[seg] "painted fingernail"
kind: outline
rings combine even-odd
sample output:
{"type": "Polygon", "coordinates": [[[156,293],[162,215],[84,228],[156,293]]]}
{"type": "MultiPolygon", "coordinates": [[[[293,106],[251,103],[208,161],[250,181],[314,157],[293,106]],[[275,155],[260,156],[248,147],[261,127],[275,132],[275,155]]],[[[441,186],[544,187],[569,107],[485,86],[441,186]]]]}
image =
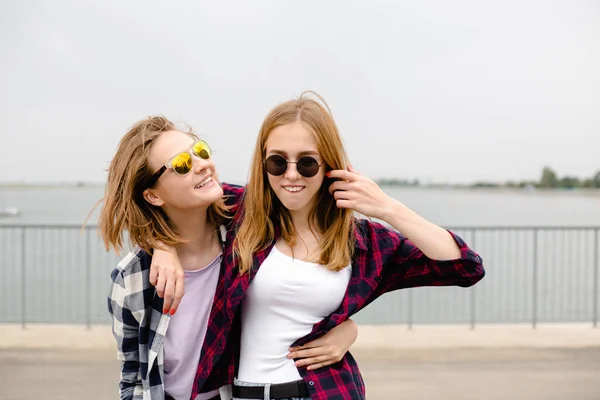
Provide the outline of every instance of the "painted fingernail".
{"type": "Polygon", "coordinates": [[[176,314],[175,313],[175,310],[171,310],[170,313],[172,315],[176,314]]]}
{"type": "Polygon", "coordinates": [[[163,310],[163,314],[168,314],[168,312],[169,310],[165,308],[163,310]]]}

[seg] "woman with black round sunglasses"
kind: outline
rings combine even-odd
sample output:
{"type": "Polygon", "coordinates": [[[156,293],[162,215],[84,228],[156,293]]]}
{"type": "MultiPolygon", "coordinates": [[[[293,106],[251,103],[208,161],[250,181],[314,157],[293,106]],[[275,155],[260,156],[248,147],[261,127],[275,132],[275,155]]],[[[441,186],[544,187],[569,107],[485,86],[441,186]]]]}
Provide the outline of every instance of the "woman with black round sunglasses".
{"type": "MultiPolygon", "coordinates": [[[[484,275],[482,260],[460,237],[424,219],[396,200],[389,197],[370,179],[357,173],[349,166],[338,130],[325,102],[315,93],[304,93],[300,98],[277,105],[266,117],[259,132],[246,189],[238,188],[236,193],[243,192],[243,199],[230,234],[234,246],[225,250],[224,257],[231,273],[239,268],[239,274],[229,274],[226,279],[230,301],[222,307],[218,316],[221,331],[232,337],[240,336],[239,343],[231,339],[225,347],[207,345],[206,350],[218,353],[222,367],[227,369],[229,382],[233,382],[233,399],[365,399],[365,388],[355,361],[348,352],[337,364],[316,371],[298,367],[292,358],[310,356],[311,350],[305,343],[338,325],[386,292],[409,287],[454,285],[464,287],[475,285],[484,275]],[[355,217],[354,212],[382,220],[391,227],[355,217]],[[291,345],[293,352],[286,358],[286,351],[291,345]],[[241,317],[241,325],[235,321],[238,313],[241,317]]],[[[214,366],[201,359],[192,396],[210,380],[209,372],[214,366]]],[[[173,253],[161,252],[160,275],[180,269],[173,253]]]]}

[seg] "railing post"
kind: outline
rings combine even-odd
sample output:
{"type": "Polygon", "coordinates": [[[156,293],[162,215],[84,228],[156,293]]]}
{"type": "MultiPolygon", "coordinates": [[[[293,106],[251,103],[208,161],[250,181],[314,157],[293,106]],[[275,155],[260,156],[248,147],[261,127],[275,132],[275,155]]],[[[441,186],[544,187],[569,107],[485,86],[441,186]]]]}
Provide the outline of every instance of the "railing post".
{"type": "Polygon", "coordinates": [[[599,269],[599,265],[598,242],[598,233],[600,228],[596,228],[594,231],[594,267],[593,290],[593,326],[595,329],[598,325],[598,289],[599,269]]]}
{"type": "Polygon", "coordinates": [[[27,284],[26,275],[26,228],[22,226],[21,231],[21,321],[22,329],[26,329],[26,324],[27,320],[26,313],[26,282],[27,284]]]}
{"type": "MultiPolygon", "coordinates": [[[[470,287],[471,297],[471,307],[470,329],[473,330],[475,329],[476,319],[476,287],[477,285],[470,287]]],[[[470,244],[471,248],[476,249],[475,240],[476,231],[475,227],[471,232],[471,237],[470,244]]]]}
{"type": "Polygon", "coordinates": [[[408,330],[412,330],[413,320],[413,289],[408,289],[408,302],[407,300],[408,308],[408,330]]]}
{"type": "Polygon", "coordinates": [[[91,292],[91,256],[90,251],[91,247],[89,229],[85,229],[86,249],[86,272],[85,277],[86,281],[85,285],[86,289],[85,299],[86,309],[86,327],[88,330],[91,329],[91,298],[90,300],[91,292]]]}
{"type": "Polygon", "coordinates": [[[538,228],[533,228],[533,259],[532,292],[532,323],[533,329],[536,329],[537,323],[537,296],[538,284],[537,280],[538,266],[538,228]]]}

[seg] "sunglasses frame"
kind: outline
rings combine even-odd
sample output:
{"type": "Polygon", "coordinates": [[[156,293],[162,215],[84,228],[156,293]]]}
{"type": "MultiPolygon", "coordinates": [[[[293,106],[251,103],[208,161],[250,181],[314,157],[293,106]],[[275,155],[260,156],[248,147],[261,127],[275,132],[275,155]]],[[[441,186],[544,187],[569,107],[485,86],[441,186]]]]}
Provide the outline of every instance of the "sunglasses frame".
{"type": "Polygon", "coordinates": [[[319,170],[324,163],[323,160],[320,164],[315,157],[309,155],[301,156],[298,160],[294,161],[290,161],[286,159],[286,158],[279,154],[272,154],[263,161],[264,168],[267,173],[274,176],[281,176],[285,174],[289,168],[289,164],[296,164],[296,169],[300,175],[306,178],[311,178],[317,175],[319,170]],[[305,158],[309,158],[313,160],[317,163],[318,168],[316,173],[311,176],[307,176],[301,173],[300,169],[298,169],[298,162],[305,158]],[[268,171],[267,164],[268,159],[272,157],[279,157],[286,162],[286,167],[284,171],[278,175],[272,173],[268,171]]]}
{"type": "Polygon", "coordinates": [[[188,154],[192,157],[195,157],[200,159],[207,160],[212,156],[212,150],[209,145],[205,140],[197,140],[185,151],[179,152],[169,159],[169,161],[165,164],[156,172],[150,178],[145,186],[149,188],[155,185],[158,180],[164,173],[168,169],[172,169],[176,174],[180,176],[184,176],[190,173],[192,169],[190,169],[187,173],[181,174],[179,173],[173,168],[172,163],[173,159],[174,159],[181,154],[188,154]],[[209,157],[206,159],[196,154],[192,149],[200,142],[205,144],[209,151],[209,157]]]}

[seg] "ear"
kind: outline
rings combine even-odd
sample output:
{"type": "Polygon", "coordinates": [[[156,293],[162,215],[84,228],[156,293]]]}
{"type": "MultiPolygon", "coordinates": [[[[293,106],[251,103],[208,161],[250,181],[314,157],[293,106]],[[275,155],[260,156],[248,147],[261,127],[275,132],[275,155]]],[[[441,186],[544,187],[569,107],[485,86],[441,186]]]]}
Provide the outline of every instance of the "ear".
{"type": "Polygon", "coordinates": [[[151,204],[157,207],[160,207],[165,204],[165,202],[154,190],[150,189],[145,189],[143,193],[143,196],[146,201],[151,204]]]}

